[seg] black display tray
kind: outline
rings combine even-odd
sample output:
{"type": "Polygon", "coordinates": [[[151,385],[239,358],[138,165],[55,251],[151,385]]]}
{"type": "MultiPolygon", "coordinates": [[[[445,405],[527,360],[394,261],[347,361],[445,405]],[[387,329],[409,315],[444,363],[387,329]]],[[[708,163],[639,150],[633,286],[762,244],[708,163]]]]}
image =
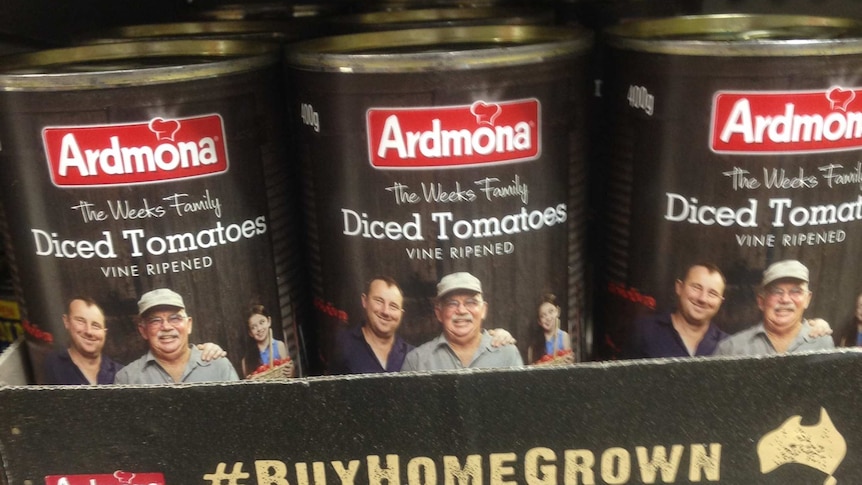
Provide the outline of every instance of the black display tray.
{"type": "Polygon", "coordinates": [[[601,363],[517,370],[298,379],[294,381],[138,387],[58,387],[10,386],[0,389],[0,444],[3,483],[9,485],[147,485],[151,483],[225,485],[348,484],[567,484],[714,483],[743,485],[862,484],[862,417],[859,394],[862,384],[862,351],[846,351],[762,358],[727,359],[719,358],[601,363]]]}

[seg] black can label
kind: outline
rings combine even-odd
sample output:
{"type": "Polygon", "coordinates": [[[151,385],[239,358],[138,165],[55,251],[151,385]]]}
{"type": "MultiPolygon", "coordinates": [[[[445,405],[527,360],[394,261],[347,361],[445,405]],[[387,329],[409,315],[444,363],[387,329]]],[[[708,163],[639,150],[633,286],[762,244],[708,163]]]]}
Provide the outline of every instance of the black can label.
{"type": "Polygon", "coordinates": [[[582,329],[583,305],[584,169],[585,74],[579,57],[533,65],[446,73],[429,84],[427,75],[419,73],[350,74],[294,71],[306,189],[304,194],[309,232],[315,310],[322,335],[322,355],[329,360],[336,351],[336,335],[366,322],[366,311],[361,302],[368,281],[379,275],[394,279],[402,290],[404,312],[397,335],[415,347],[440,335],[441,329],[433,309],[437,281],[451,272],[469,272],[480,280],[488,308],[484,329],[503,328],[513,334],[524,362],[538,361],[544,354],[544,341],[539,330],[537,309],[544,294],[555,293],[568,348],[578,349],[582,329]]]}
{"type": "Polygon", "coordinates": [[[26,311],[26,324],[37,380],[41,377],[41,363],[48,353],[66,347],[70,339],[63,324],[69,298],[89,297],[100,307],[106,329],[103,354],[123,365],[148,352],[136,326],[137,302],[141,295],[156,288],[168,288],[180,294],[194,323],[191,343],[213,342],[225,349],[240,378],[257,365],[241,365],[251,345],[246,312],[253,302],[269,309],[274,338],[285,342],[289,357],[299,362],[296,310],[297,260],[291,234],[297,234],[289,172],[282,132],[284,118],[280,108],[280,76],[275,66],[238,74],[171,84],[133,86],[70,92],[6,92],[1,95],[6,122],[0,131],[3,147],[0,156],[6,225],[16,268],[16,283],[26,311]]]}
{"type": "Polygon", "coordinates": [[[608,147],[607,198],[601,212],[607,236],[596,319],[601,322],[603,357],[614,357],[625,347],[633,320],[646,313],[673,311],[677,300],[673,284],[692,263],[714,263],[727,277],[726,295],[714,322],[731,334],[756,324],[761,318],[755,294],[765,269],[774,261],[796,259],[808,267],[813,298],[805,316],[824,318],[838,334],[849,328],[860,288],[860,277],[845,264],[858,252],[862,233],[862,100],[858,80],[845,74],[861,61],[857,55],[817,57],[798,56],[726,57],[675,56],[619,50],[613,52],[607,98],[615,122],[608,147]],[[781,71],[781,80],[772,74],[781,71]]]}

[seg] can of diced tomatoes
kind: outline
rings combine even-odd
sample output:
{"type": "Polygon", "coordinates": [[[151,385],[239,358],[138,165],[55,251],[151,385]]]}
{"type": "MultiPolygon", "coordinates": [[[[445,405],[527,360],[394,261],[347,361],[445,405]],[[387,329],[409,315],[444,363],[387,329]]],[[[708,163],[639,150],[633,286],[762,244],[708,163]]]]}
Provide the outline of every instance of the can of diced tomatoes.
{"type": "MultiPolygon", "coordinates": [[[[268,317],[282,359],[291,358],[300,373],[302,360],[297,324],[301,311],[295,204],[289,196],[295,183],[285,145],[280,48],[255,42],[186,40],[117,43],[41,51],[0,61],[0,156],[3,215],[17,293],[26,312],[23,319],[37,382],[49,381],[59,373],[95,383],[80,365],[80,355],[124,366],[149,353],[138,314],[154,296],[141,297],[158,288],[165,302],[183,302],[192,344],[208,342],[222,346],[239,378],[257,367],[248,314],[252,305],[268,317]]],[[[198,380],[196,369],[181,378],[198,380]]]]}
{"type": "Polygon", "coordinates": [[[515,336],[521,360],[531,363],[544,357],[546,340],[538,316],[545,295],[551,300],[550,332],[558,350],[580,357],[584,322],[585,140],[584,131],[589,82],[585,67],[592,40],[590,34],[577,29],[529,26],[487,26],[439,29],[423,29],[332,37],[296,44],[286,55],[293,91],[291,108],[303,171],[303,196],[309,244],[314,311],[320,330],[321,352],[330,372],[400,371],[405,351],[440,335],[438,290],[449,287],[446,276],[458,273],[461,281],[477,281],[487,307],[482,328],[503,328],[515,336]],[[367,322],[385,319],[390,342],[394,331],[396,344],[374,365],[367,322]],[[339,344],[353,338],[345,349],[339,344]]]}
{"type": "Polygon", "coordinates": [[[604,207],[597,211],[604,226],[604,255],[598,275],[596,314],[600,357],[611,358],[629,354],[633,321],[649,313],[667,314],[676,308],[689,266],[713,264],[724,274],[723,293],[700,303],[720,330],[731,334],[762,321],[755,294],[765,268],[780,260],[797,260],[808,268],[813,298],[806,315],[825,319],[838,329],[852,313],[862,280],[846,263],[860,251],[862,238],[862,95],[862,28],[858,20],[784,15],[706,15],[631,21],[607,29],[607,73],[603,90],[610,131],[602,142],[607,148],[604,207]]]}

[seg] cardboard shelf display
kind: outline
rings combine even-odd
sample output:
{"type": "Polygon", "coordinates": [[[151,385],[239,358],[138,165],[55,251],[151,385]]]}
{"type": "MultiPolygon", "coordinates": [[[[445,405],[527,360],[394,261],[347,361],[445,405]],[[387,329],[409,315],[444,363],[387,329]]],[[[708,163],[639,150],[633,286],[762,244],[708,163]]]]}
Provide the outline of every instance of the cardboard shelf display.
{"type": "Polygon", "coordinates": [[[574,366],[487,371],[304,378],[286,381],[225,384],[127,387],[8,386],[0,390],[0,448],[3,485],[138,485],[161,484],[245,485],[352,484],[568,484],[715,483],[741,485],[862,483],[862,426],[858,393],[862,385],[862,351],[841,350],[824,353],[755,358],[710,358],[582,364],[574,366]]]}

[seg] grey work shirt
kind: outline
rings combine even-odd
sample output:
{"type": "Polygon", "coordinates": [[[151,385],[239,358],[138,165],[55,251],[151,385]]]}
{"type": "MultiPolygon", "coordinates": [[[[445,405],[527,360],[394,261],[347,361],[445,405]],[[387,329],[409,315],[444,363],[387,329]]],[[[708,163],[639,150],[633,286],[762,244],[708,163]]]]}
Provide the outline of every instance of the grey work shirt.
{"type": "MultiPolygon", "coordinates": [[[[201,351],[194,346],[191,346],[191,355],[182,375],[180,382],[206,382],[239,380],[238,376],[232,364],[225,358],[221,358],[208,362],[201,361],[201,351]]],[[[117,373],[114,380],[114,384],[155,384],[174,383],[172,378],[157,361],[150,350],[145,355],[129,364],[117,373]]]]}
{"type": "MultiPolygon", "coordinates": [[[[720,342],[714,355],[769,355],[778,353],[769,339],[762,322],[755,326],[737,333],[720,342]]],[[[811,328],[807,320],[803,320],[800,330],[795,339],[788,348],[787,353],[821,350],[834,348],[834,343],[832,337],[828,335],[814,338],[809,335],[811,328]]]]}
{"type": "MultiPolygon", "coordinates": [[[[401,371],[425,371],[458,369],[465,368],[455,352],[449,345],[442,333],[440,336],[414,349],[407,354],[401,371]]],[[[489,333],[483,330],[479,346],[467,368],[488,368],[517,367],[523,365],[523,361],[515,345],[496,347],[491,346],[492,339],[489,333]]]]}

